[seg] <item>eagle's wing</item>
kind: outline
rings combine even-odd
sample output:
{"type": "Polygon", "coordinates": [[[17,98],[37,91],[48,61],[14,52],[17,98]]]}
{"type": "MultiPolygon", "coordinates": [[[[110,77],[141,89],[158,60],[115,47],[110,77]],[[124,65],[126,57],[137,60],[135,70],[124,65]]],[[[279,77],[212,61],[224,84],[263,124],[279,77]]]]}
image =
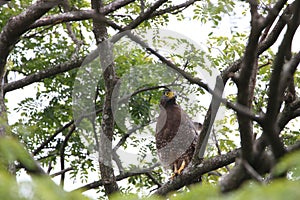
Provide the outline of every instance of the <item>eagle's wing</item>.
{"type": "Polygon", "coordinates": [[[197,138],[197,134],[196,129],[193,122],[188,116],[177,104],[173,106],[169,107],[165,110],[161,108],[160,114],[157,120],[156,133],[156,145],[158,153],[159,158],[164,167],[173,167],[174,163],[177,163],[181,165],[183,158],[186,162],[190,162],[195,148],[195,142],[197,138]]]}

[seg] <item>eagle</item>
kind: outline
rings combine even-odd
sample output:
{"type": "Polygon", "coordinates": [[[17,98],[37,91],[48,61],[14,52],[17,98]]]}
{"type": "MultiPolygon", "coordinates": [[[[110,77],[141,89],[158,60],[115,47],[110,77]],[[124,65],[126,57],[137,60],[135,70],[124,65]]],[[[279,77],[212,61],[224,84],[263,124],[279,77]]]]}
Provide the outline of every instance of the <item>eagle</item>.
{"type": "Polygon", "coordinates": [[[156,139],[156,146],[159,159],[163,167],[168,169],[172,169],[173,173],[171,179],[181,174],[184,169],[188,166],[192,159],[195,149],[198,136],[197,130],[201,125],[194,123],[184,111],[176,102],[176,96],[175,92],[167,88],[163,93],[163,94],[160,100],[160,111],[159,115],[157,119],[156,128],[155,141],[156,139]],[[197,124],[197,128],[196,128],[195,124],[197,124]]]}

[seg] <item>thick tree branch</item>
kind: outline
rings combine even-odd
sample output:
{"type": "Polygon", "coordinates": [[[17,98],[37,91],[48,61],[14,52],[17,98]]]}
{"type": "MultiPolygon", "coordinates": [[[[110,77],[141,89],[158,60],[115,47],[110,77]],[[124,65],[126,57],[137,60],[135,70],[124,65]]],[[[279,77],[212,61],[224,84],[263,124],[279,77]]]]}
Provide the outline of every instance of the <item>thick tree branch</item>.
{"type": "MultiPolygon", "coordinates": [[[[43,26],[58,24],[63,22],[76,21],[86,20],[89,19],[96,18],[99,13],[92,9],[93,10],[87,10],[73,11],[69,12],[45,17],[38,20],[30,26],[30,29],[32,29],[43,26]]],[[[135,0],[117,0],[101,8],[100,11],[101,14],[106,15],[117,10],[118,9],[134,1],[135,0]]]]}
{"type": "MultiPolygon", "coordinates": [[[[242,61],[241,65],[241,69],[238,81],[238,90],[237,101],[240,105],[244,105],[250,112],[252,109],[252,101],[254,96],[254,92],[256,76],[258,67],[257,62],[257,55],[258,43],[260,35],[262,30],[262,26],[260,21],[261,17],[257,11],[257,2],[254,0],[250,2],[251,22],[251,30],[245,52],[242,61]]],[[[253,124],[252,120],[248,117],[237,113],[240,135],[241,138],[242,156],[247,162],[252,163],[253,155],[253,124]]]]}
{"type": "Polygon", "coordinates": [[[80,21],[85,20],[92,19],[96,14],[94,10],[81,10],[77,11],[72,11],[64,13],[47,16],[35,21],[30,27],[30,29],[34,29],[35,28],[44,26],[60,24],[60,23],[72,21],[80,21]]]}
{"type": "Polygon", "coordinates": [[[278,0],[273,7],[269,10],[268,14],[264,20],[264,27],[266,27],[272,24],[273,24],[273,23],[278,16],[284,6],[287,2],[287,0],[278,0]]]}
{"type": "Polygon", "coordinates": [[[31,162],[35,164],[31,165],[28,165],[28,163],[19,163],[21,164],[17,167],[23,168],[31,175],[39,175],[37,176],[43,175],[47,175],[47,174],[37,161],[33,160],[35,159],[33,157],[31,162]]]}
{"type": "Polygon", "coordinates": [[[291,14],[291,10],[294,9],[295,5],[295,2],[294,2],[286,8],[285,9],[279,18],[279,19],[276,24],[272,30],[269,34],[267,38],[260,43],[258,49],[258,54],[260,54],[265,51],[271,46],[275,43],[283,29],[287,23],[289,18],[291,14]]]}
{"type": "MultiPolygon", "coordinates": [[[[223,192],[227,192],[231,191],[240,187],[243,182],[251,178],[251,176],[247,173],[245,173],[246,170],[243,165],[241,159],[237,159],[237,163],[236,165],[227,175],[223,176],[220,182],[221,191],[223,192]]],[[[254,167],[252,164],[252,168],[260,175],[264,175],[265,173],[269,173],[271,169],[274,165],[274,157],[270,151],[267,151],[263,150],[260,154],[259,152],[259,157],[255,160],[254,167]]],[[[299,149],[300,147],[300,142],[298,141],[297,143],[286,148],[288,152],[292,152],[299,149]]],[[[255,141],[258,143],[264,143],[264,138],[260,138],[261,139],[255,141]]],[[[265,144],[261,145],[265,147],[265,144]]]]}
{"type": "Polygon", "coordinates": [[[29,26],[36,20],[38,19],[47,12],[53,7],[59,3],[59,0],[40,0],[35,3],[28,8],[20,14],[16,16],[11,18],[3,28],[0,34],[0,93],[0,117],[3,122],[0,128],[0,136],[6,135],[6,128],[7,122],[6,109],[4,101],[4,80],[6,72],[5,68],[7,60],[9,53],[13,47],[17,42],[22,34],[29,30],[29,26]]]}
{"type": "Polygon", "coordinates": [[[238,155],[239,149],[237,149],[225,154],[219,155],[209,159],[203,161],[200,165],[189,168],[188,167],[189,171],[186,172],[161,186],[154,194],[159,195],[165,195],[172,191],[177,190],[186,185],[189,185],[195,183],[201,175],[233,163],[238,155]]]}
{"type": "MultiPolygon", "coordinates": [[[[296,71],[298,64],[299,66],[300,58],[300,50],[291,60],[286,63],[285,64],[283,69],[281,78],[279,86],[279,93],[282,94],[287,90],[289,89],[289,87],[291,84],[294,85],[294,75],[296,71]]],[[[293,89],[294,91],[294,88],[293,89]]]]}
{"type": "Polygon", "coordinates": [[[280,114],[279,113],[277,122],[278,120],[279,131],[282,131],[287,124],[293,119],[299,116],[300,116],[300,100],[298,97],[295,101],[290,104],[286,104],[284,108],[280,114]]]}
{"type": "Polygon", "coordinates": [[[282,71],[284,66],[287,53],[289,53],[292,40],[298,26],[300,7],[300,2],[297,0],[296,9],[294,13],[285,35],[280,45],[273,64],[273,71],[271,75],[270,82],[270,86],[269,90],[268,95],[267,111],[264,120],[265,122],[263,127],[264,133],[273,150],[274,154],[277,159],[284,155],[285,149],[283,144],[279,137],[279,128],[276,124],[277,118],[279,113],[283,98],[283,90],[280,91],[280,85],[282,82],[280,81],[283,75],[282,71]]]}
{"type": "Polygon", "coordinates": [[[39,0],[34,4],[29,7],[23,12],[20,14],[12,18],[11,19],[3,28],[0,34],[0,74],[2,74],[5,66],[7,57],[14,44],[19,40],[20,36],[30,29],[30,25],[34,23],[35,21],[41,17],[52,8],[57,5],[60,1],[58,0],[39,0]]]}
{"type": "Polygon", "coordinates": [[[81,58],[79,59],[68,61],[62,64],[59,64],[56,66],[37,72],[19,80],[15,81],[5,84],[4,88],[4,92],[9,92],[17,89],[22,88],[33,83],[38,82],[46,78],[49,78],[58,74],[69,71],[76,68],[79,68],[82,64],[85,58],[81,58]]]}
{"type": "MultiPolygon", "coordinates": [[[[98,21],[95,19],[93,19],[93,31],[99,51],[98,52],[100,56],[100,64],[103,72],[102,75],[104,80],[105,96],[104,98],[103,113],[101,121],[101,127],[99,143],[99,166],[102,179],[106,181],[104,185],[106,195],[110,198],[110,195],[118,191],[119,189],[114,172],[112,165],[113,152],[112,149],[112,141],[114,134],[114,121],[112,107],[112,95],[117,81],[115,72],[115,68],[113,60],[113,51],[111,43],[107,39],[108,34],[106,24],[102,21],[98,21]]],[[[101,0],[91,0],[92,7],[99,16],[104,18],[104,14],[99,11],[104,8],[104,2],[101,0]]]]}
{"type": "MultiPolygon", "coordinates": [[[[59,23],[73,21],[79,21],[84,20],[93,19],[101,20],[98,15],[94,10],[81,10],[77,11],[72,11],[68,12],[45,17],[38,20],[33,24],[29,27],[32,29],[43,26],[59,24],[59,23]]],[[[175,12],[181,9],[181,10],[188,7],[198,0],[189,0],[189,1],[163,9],[158,11],[155,11],[155,9],[151,11],[150,16],[147,16],[148,18],[152,18],[168,13],[175,12]]],[[[101,9],[100,13],[106,15],[113,12],[122,7],[132,2],[133,2],[133,0],[129,0],[125,1],[122,0],[118,1],[114,1],[110,4],[105,6],[101,9]]],[[[144,11],[141,16],[146,16],[144,11]]]]}

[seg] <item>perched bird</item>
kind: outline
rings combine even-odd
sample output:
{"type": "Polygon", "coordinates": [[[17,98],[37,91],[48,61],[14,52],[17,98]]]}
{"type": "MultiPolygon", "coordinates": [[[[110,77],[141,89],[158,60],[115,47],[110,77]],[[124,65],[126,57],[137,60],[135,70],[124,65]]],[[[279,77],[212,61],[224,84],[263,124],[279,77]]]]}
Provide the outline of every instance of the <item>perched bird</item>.
{"type": "Polygon", "coordinates": [[[184,169],[188,166],[191,161],[193,154],[195,150],[196,142],[198,137],[196,128],[194,123],[176,102],[176,95],[174,91],[168,89],[164,91],[160,101],[160,111],[159,115],[157,119],[155,140],[156,138],[156,146],[159,158],[162,164],[166,168],[171,168],[173,172],[172,178],[176,176],[181,174],[184,169]]]}

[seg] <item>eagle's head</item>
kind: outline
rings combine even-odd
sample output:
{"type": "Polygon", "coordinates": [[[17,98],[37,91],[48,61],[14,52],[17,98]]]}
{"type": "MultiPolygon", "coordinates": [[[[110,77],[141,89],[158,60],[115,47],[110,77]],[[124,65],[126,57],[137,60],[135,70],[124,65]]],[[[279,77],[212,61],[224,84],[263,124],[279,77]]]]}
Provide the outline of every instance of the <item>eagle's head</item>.
{"type": "Polygon", "coordinates": [[[176,104],[176,93],[173,91],[169,89],[166,89],[163,93],[162,98],[161,96],[160,104],[164,107],[166,107],[168,105],[176,104]]]}

